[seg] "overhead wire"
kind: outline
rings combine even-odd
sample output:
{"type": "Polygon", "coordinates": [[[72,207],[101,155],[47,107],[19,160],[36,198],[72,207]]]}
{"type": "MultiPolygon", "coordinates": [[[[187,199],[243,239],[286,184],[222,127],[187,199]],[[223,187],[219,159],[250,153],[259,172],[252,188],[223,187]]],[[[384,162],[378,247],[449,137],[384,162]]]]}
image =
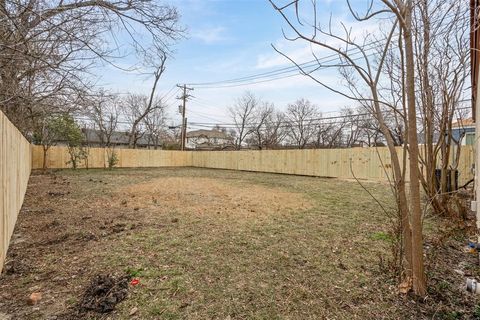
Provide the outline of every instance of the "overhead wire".
{"type": "MultiPolygon", "coordinates": [[[[206,82],[189,83],[187,84],[200,89],[225,88],[244,86],[268,82],[303,75],[300,71],[298,65],[304,69],[313,68],[310,72],[313,72],[318,70],[338,66],[336,65],[321,65],[324,64],[340,60],[336,53],[302,63],[300,63],[296,66],[285,67],[267,72],[260,73],[246,76],[223,80],[206,82]],[[288,75],[277,77],[275,76],[286,74],[288,75]],[[295,72],[294,75],[290,73],[295,72]],[[330,59],[335,57],[335,59],[330,59]]],[[[366,48],[361,48],[354,47],[346,51],[350,51],[350,55],[362,54],[362,56],[352,60],[356,61],[365,58],[364,54],[381,46],[379,45],[375,46],[375,44],[381,44],[386,39],[379,39],[369,43],[366,48]]],[[[438,19],[442,21],[450,17],[459,17],[453,13],[448,17],[445,16],[438,19]]],[[[445,31],[436,35],[441,35],[448,32],[445,31]]],[[[395,35],[393,40],[399,36],[395,35]]],[[[373,54],[369,54],[367,57],[371,56],[373,54]]]]}
{"type": "MultiPolygon", "coordinates": [[[[367,117],[370,119],[375,119],[374,115],[368,112],[363,113],[358,113],[346,114],[335,116],[315,118],[311,118],[300,120],[302,121],[290,119],[277,122],[277,124],[282,124],[282,127],[288,127],[295,123],[299,124],[301,123],[305,126],[314,126],[318,125],[323,122],[324,123],[333,124],[344,123],[337,120],[344,119],[353,119],[361,117],[367,117]],[[333,120],[335,121],[328,121],[333,120]]],[[[235,128],[239,124],[231,123],[219,123],[197,122],[189,122],[189,125],[195,126],[208,127],[212,128],[215,127],[235,128]]],[[[251,123],[243,128],[255,128],[262,123],[255,122],[257,123],[251,123]]],[[[459,107],[455,109],[458,111],[463,110],[469,110],[471,107],[459,107]]],[[[470,99],[466,99],[458,102],[466,102],[471,101],[470,99]]],[[[385,111],[386,114],[392,111],[385,111]]],[[[420,120],[421,118],[419,115],[418,117],[420,120]]]]}

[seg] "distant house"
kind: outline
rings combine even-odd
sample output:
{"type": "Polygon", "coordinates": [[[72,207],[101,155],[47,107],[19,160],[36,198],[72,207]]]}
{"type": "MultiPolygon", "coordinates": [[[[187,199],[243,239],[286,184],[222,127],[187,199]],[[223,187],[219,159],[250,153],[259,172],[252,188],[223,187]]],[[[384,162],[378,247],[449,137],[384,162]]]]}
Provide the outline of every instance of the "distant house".
{"type": "MultiPolygon", "coordinates": [[[[102,147],[105,143],[105,139],[102,143],[101,132],[98,130],[85,128],[81,128],[82,132],[84,136],[84,140],[85,144],[93,148],[98,147],[102,147]]],[[[110,140],[111,146],[118,148],[129,148],[129,133],[127,132],[116,131],[111,134],[110,140]]],[[[137,140],[136,147],[146,149],[161,149],[161,144],[162,142],[147,134],[145,134],[137,140]]],[[[56,141],[56,145],[66,145],[66,141],[60,139],[56,141]]]]}
{"type": "Polygon", "coordinates": [[[456,122],[452,123],[452,136],[455,141],[459,141],[461,145],[474,145],[475,139],[475,124],[472,118],[468,118],[466,119],[460,120],[456,122]]]}
{"type": "Polygon", "coordinates": [[[224,149],[229,148],[233,145],[233,138],[229,136],[224,132],[216,130],[195,130],[187,132],[186,139],[186,147],[190,149],[203,150],[220,150],[224,149]]]}

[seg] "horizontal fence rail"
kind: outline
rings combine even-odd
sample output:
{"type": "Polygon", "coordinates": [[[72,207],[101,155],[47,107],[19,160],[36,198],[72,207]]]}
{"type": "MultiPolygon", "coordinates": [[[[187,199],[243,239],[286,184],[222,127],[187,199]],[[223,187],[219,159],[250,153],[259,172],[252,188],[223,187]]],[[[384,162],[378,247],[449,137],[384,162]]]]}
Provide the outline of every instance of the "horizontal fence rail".
{"type": "Polygon", "coordinates": [[[0,113],[0,210],[0,271],[2,270],[11,237],[14,229],[18,214],[21,208],[24,198],[31,170],[32,158],[31,145],[1,111],[0,113]]]}

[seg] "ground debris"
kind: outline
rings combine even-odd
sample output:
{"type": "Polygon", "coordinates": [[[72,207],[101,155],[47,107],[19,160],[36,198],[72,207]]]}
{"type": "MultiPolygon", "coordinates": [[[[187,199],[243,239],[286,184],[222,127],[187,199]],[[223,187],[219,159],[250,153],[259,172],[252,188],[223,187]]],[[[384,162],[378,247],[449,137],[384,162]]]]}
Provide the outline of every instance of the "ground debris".
{"type": "Polygon", "coordinates": [[[69,192],[62,192],[51,191],[47,192],[48,195],[53,196],[64,196],[69,194],[69,192]]]}
{"type": "Polygon", "coordinates": [[[113,311],[118,303],[124,300],[128,294],[128,285],[130,278],[128,275],[117,276],[111,275],[102,275],[100,274],[95,276],[85,291],[82,298],[77,307],[78,313],[82,314],[90,312],[105,313],[113,311]]]}
{"type": "Polygon", "coordinates": [[[27,302],[29,305],[36,305],[42,298],[42,293],[40,292],[35,292],[31,294],[28,299],[27,302]]]}
{"type": "Polygon", "coordinates": [[[138,309],[139,308],[135,307],[131,309],[129,313],[130,317],[131,316],[135,315],[138,311],[138,309]]]}

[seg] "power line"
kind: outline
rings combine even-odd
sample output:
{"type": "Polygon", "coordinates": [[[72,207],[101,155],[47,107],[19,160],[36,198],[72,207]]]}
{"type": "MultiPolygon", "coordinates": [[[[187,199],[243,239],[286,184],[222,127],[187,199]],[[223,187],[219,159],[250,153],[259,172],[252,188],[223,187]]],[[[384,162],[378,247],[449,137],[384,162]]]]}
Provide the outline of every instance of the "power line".
{"type": "MultiPolygon", "coordinates": [[[[202,86],[202,88],[206,87],[210,87],[216,84],[225,84],[232,83],[243,82],[265,78],[284,74],[294,72],[298,72],[298,66],[290,66],[267,72],[236,78],[225,80],[208,82],[200,83],[189,83],[193,86],[198,87],[202,86]]],[[[321,62],[326,63],[331,62],[338,61],[338,54],[331,54],[321,58],[312,60],[298,64],[305,68],[318,67],[320,61],[321,62]]],[[[367,51],[377,48],[373,44],[380,42],[384,40],[377,40],[367,45],[371,48],[364,49],[367,51]]],[[[354,49],[359,52],[352,53],[355,55],[362,52],[358,49],[354,49]]],[[[294,75],[289,75],[285,77],[293,76],[294,75]]],[[[283,77],[278,78],[282,79],[283,77]]]]}
{"type": "MultiPolygon", "coordinates": [[[[189,85],[204,89],[219,88],[227,88],[243,86],[273,81],[301,75],[303,75],[297,66],[290,66],[266,72],[230,79],[199,83],[189,83],[189,85]],[[289,74],[284,76],[276,77],[274,76],[289,74]],[[291,74],[293,72],[297,72],[299,73],[291,74]]],[[[321,65],[339,60],[338,54],[334,53],[323,57],[298,64],[301,68],[306,69],[315,67],[314,69],[309,71],[308,74],[318,70],[337,66],[335,65],[321,65]]],[[[347,49],[346,52],[350,51],[350,55],[362,54],[362,56],[351,60],[355,61],[374,55],[371,54],[364,56],[364,53],[375,49],[381,45],[374,46],[377,44],[381,44],[386,39],[381,39],[371,42],[362,49],[355,47],[351,49],[347,49]]],[[[447,33],[448,30],[437,34],[437,36],[447,33]]],[[[444,20],[448,17],[442,17],[437,20],[444,20]]],[[[392,42],[399,36],[395,35],[392,40],[392,42]]],[[[450,14],[450,17],[456,17],[456,14],[450,14]]]]}
{"type": "MultiPolygon", "coordinates": [[[[303,119],[302,121],[294,120],[285,120],[277,122],[279,123],[285,123],[290,124],[294,122],[300,123],[311,122],[324,122],[327,120],[334,120],[352,118],[356,118],[361,117],[368,116],[373,119],[376,117],[370,112],[363,113],[356,113],[325,117],[317,118],[313,118],[303,119]]],[[[190,122],[191,125],[214,127],[218,126],[225,127],[236,128],[234,127],[238,125],[234,123],[219,123],[197,122],[190,122]]],[[[252,123],[247,126],[249,128],[256,128],[260,123],[252,123]]],[[[458,111],[470,109],[470,107],[459,107],[455,109],[458,111]]],[[[465,99],[457,102],[467,102],[472,101],[469,99],[465,99]]],[[[386,114],[392,111],[385,111],[386,114]]]]}
{"type": "Polygon", "coordinates": [[[222,121],[217,119],[216,119],[209,116],[209,114],[199,113],[201,112],[195,111],[190,111],[192,110],[188,111],[192,114],[196,115],[202,118],[215,121],[220,122],[222,121]]]}
{"type": "Polygon", "coordinates": [[[165,101],[169,100],[166,98],[176,87],[176,85],[173,85],[169,91],[162,96],[161,95],[160,100],[165,100],[165,101]]]}

